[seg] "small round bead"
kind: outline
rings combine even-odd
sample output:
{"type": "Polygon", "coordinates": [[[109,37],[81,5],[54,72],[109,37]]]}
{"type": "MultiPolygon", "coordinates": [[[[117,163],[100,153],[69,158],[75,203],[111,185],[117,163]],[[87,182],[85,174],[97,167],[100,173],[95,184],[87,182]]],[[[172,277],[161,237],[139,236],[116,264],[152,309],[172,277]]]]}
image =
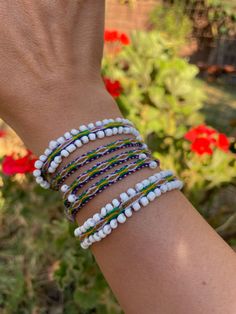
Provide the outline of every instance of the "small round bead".
{"type": "Polygon", "coordinates": [[[68,151],[64,149],[61,151],[61,156],[64,157],[68,157],[70,155],[68,151]]]}
{"type": "Polygon", "coordinates": [[[137,137],[138,136],[140,135],[139,131],[137,129],[133,128],[131,128],[132,130],[132,134],[137,137]]]}
{"type": "Polygon", "coordinates": [[[38,176],[40,177],[36,177],[36,182],[39,184],[43,182],[44,181],[42,177],[38,176]]]}
{"type": "Polygon", "coordinates": [[[50,188],[50,184],[48,182],[44,181],[43,183],[39,183],[41,184],[39,185],[45,189],[49,189],[50,188]]]}
{"type": "Polygon", "coordinates": [[[111,118],[107,120],[109,120],[109,123],[111,123],[115,122],[115,120],[111,118]]]}
{"type": "Polygon", "coordinates": [[[73,135],[76,135],[80,132],[76,129],[72,129],[70,133],[73,135]]]}
{"type": "Polygon", "coordinates": [[[95,127],[94,123],[89,123],[88,126],[89,129],[94,129],[95,127]]]}
{"type": "Polygon", "coordinates": [[[107,212],[106,208],[104,207],[102,207],[101,210],[101,216],[104,217],[106,216],[107,212]]]}
{"type": "Polygon", "coordinates": [[[137,202],[136,202],[132,204],[132,209],[133,207],[134,211],[137,211],[141,209],[141,207],[139,203],[137,202]]]}
{"type": "Polygon", "coordinates": [[[80,248],[86,249],[89,247],[83,242],[85,241],[81,242],[80,246],[82,247],[80,248]]]}
{"type": "Polygon", "coordinates": [[[89,218],[88,221],[88,223],[90,227],[94,227],[96,223],[96,222],[93,218],[89,218]]]}
{"type": "Polygon", "coordinates": [[[155,193],[153,192],[149,192],[147,196],[147,197],[149,201],[153,201],[156,197],[155,193]]]}
{"type": "Polygon", "coordinates": [[[103,125],[102,122],[103,121],[98,121],[94,124],[99,127],[103,125]]]}
{"type": "Polygon", "coordinates": [[[55,171],[56,170],[52,167],[49,167],[48,170],[49,173],[54,173],[55,171]]]}
{"type": "Polygon", "coordinates": [[[120,204],[120,203],[117,199],[113,199],[112,202],[112,203],[114,207],[118,207],[120,204]]]}
{"type": "Polygon", "coordinates": [[[75,202],[77,198],[74,194],[70,194],[68,197],[68,201],[71,203],[75,202]]]}
{"type": "Polygon", "coordinates": [[[70,132],[66,132],[64,135],[65,139],[67,139],[67,140],[71,138],[72,136],[70,132]]]}
{"type": "Polygon", "coordinates": [[[106,136],[112,136],[113,132],[112,133],[112,129],[107,129],[103,132],[105,132],[106,136]]]}
{"type": "Polygon", "coordinates": [[[105,137],[105,133],[102,131],[98,131],[96,134],[99,139],[100,137],[100,139],[105,137]]]}
{"type": "Polygon", "coordinates": [[[157,198],[158,197],[161,195],[161,192],[159,188],[156,188],[154,191],[154,192],[157,198]]]}
{"type": "Polygon", "coordinates": [[[111,228],[110,224],[108,224],[103,227],[103,232],[107,235],[111,233],[111,228]]]}
{"type": "Polygon", "coordinates": [[[142,181],[143,186],[145,187],[149,185],[150,185],[150,181],[147,179],[146,179],[142,181]]]}
{"type": "Polygon", "coordinates": [[[107,119],[105,119],[101,122],[103,122],[103,125],[105,125],[109,123],[109,120],[107,119]]]}
{"type": "Polygon", "coordinates": [[[141,191],[143,188],[143,187],[142,183],[137,183],[135,186],[135,187],[137,191],[141,191]]]}
{"type": "Polygon", "coordinates": [[[117,217],[117,221],[120,223],[124,223],[126,220],[126,218],[124,214],[123,213],[121,214],[117,217]]]}
{"type": "Polygon", "coordinates": [[[102,231],[104,230],[100,230],[99,229],[98,234],[100,238],[105,238],[106,236],[106,234],[102,231]]]}
{"type": "Polygon", "coordinates": [[[78,237],[82,235],[82,233],[80,229],[80,227],[79,227],[75,229],[74,232],[75,237],[78,237]]]}
{"type": "Polygon", "coordinates": [[[88,248],[91,244],[88,238],[85,238],[83,242],[88,248]]]}
{"type": "Polygon", "coordinates": [[[141,135],[137,135],[136,138],[138,141],[143,141],[143,139],[141,135]]]}
{"type": "Polygon", "coordinates": [[[115,119],[117,122],[122,122],[122,118],[118,117],[115,119]]]}
{"type": "Polygon", "coordinates": [[[60,165],[54,161],[52,161],[50,165],[50,168],[51,166],[54,170],[55,169],[60,165]]]}
{"type": "Polygon", "coordinates": [[[136,195],[136,192],[133,188],[129,188],[127,191],[128,195],[132,197],[136,195]]]}
{"type": "Polygon", "coordinates": [[[128,197],[127,193],[124,192],[120,194],[120,199],[123,201],[121,202],[125,202],[129,200],[129,195],[128,197]]]}
{"type": "Polygon", "coordinates": [[[110,222],[110,225],[112,229],[116,229],[118,225],[118,223],[116,219],[112,219],[110,222]]]}
{"type": "Polygon", "coordinates": [[[69,153],[71,153],[75,151],[76,150],[76,146],[73,144],[71,144],[67,146],[66,149],[69,153]]]}
{"type": "Polygon", "coordinates": [[[93,215],[93,218],[95,222],[99,222],[101,219],[101,217],[99,213],[97,213],[93,215]]]}
{"type": "Polygon", "coordinates": [[[62,160],[61,156],[57,156],[54,158],[54,162],[58,164],[59,164],[63,161],[62,160]]]}
{"type": "Polygon", "coordinates": [[[83,136],[81,139],[81,141],[85,144],[89,142],[89,140],[88,136],[83,136]]]}
{"type": "Polygon", "coordinates": [[[152,183],[156,182],[156,177],[154,176],[150,176],[149,179],[150,182],[152,183]]]}
{"type": "Polygon", "coordinates": [[[124,127],[123,133],[126,134],[130,134],[131,132],[131,128],[127,127],[124,127]]]}
{"type": "Polygon", "coordinates": [[[147,155],[143,153],[139,155],[139,159],[144,159],[148,156],[147,155]]]}
{"type": "Polygon", "coordinates": [[[172,186],[171,182],[167,182],[166,185],[168,191],[171,191],[172,190],[172,186]]]}
{"type": "Polygon", "coordinates": [[[39,177],[41,175],[41,171],[38,169],[34,170],[33,173],[34,177],[39,177]]]}
{"type": "Polygon", "coordinates": [[[148,198],[144,196],[144,198],[143,196],[140,200],[141,205],[143,206],[147,206],[149,203],[149,202],[148,198]]]}
{"type": "Polygon", "coordinates": [[[122,134],[123,132],[123,127],[119,127],[118,130],[118,134],[122,134]]]}
{"type": "Polygon", "coordinates": [[[84,225],[81,225],[80,228],[81,232],[84,233],[87,231],[84,225]]]}
{"type": "Polygon", "coordinates": [[[52,153],[52,150],[48,148],[44,151],[44,153],[47,157],[48,156],[52,153]]]}
{"type": "Polygon", "coordinates": [[[53,150],[54,149],[58,147],[58,145],[57,141],[52,140],[51,142],[50,140],[49,147],[49,148],[53,150]]]}
{"type": "Polygon", "coordinates": [[[101,238],[98,234],[98,232],[96,232],[96,234],[95,232],[93,236],[96,241],[97,242],[98,242],[102,239],[101,238]]]}
{"type": "Polygon", "coordinates": [[[61,190],[64,194],[69,188],[69,186],[65,184],[61,186],[61,190]]]}
{"type": "Polygon", "coordinates": [[[64,137],[59,137],[57,140],[57,141],[60,145],[65,143],[65,141],[66,141],[64,137]]]}
{"type": "Polygon", "coordinates": [[[90,227],[88,220],[84,222],[84,226],[87,231],[90,227]]]}
{"type": "Polygon", "coordinates": [[[126,217],[131,217],[132,215],[132,209],[130,208],[126,208],[128,209],[125,209],[124,213],[126,217]]]}
{"type": "Polygon", "coordinates": [[[143,149],[148,149],[147,143],[146,145],[145,142],[142,146],[143,149]]]}
{"type": "Polygon", "coordinates": [[[96,135],[93,133],[92,133],[88,135],[89,139],[92,141],[96,140],[96,135]]]}
{"type": "Polygon", "coordinates": [[[79,147],[78,148],[82,146],[82,144],[81,139],[80,141],[79,139],[74,142],[74,144],[77,146],[75,147],[79,147]]]}
{"type": "Polygon", "coordinates": [[[113,135],[117,135],[118,133],[118,128],[116,127],[112,129],[112,131],[113,135]]]}
{"type": "Polygon", "coordinates": [[[34,165],[35,167],[35,168],[39,169],[43,166],[43,162],[41,160],[37,160],[34,165]]]}
{"type": "Polygon", "coordinates": [[[87,130],[88,129],[85,125],[81,125],[79,128],[80,131],[82,132],[87,130]]]}
{"type": "Polygon", "coordinates": [[[113,206],[109,203],[105,205],[105,207],[108,213],[109,212],[113,210],[113,206]]]}
{"type": "Polygon", "coordinates": [[[149,166],[152,170],[153,169],[157,168],[158,165],[157,162],[153,161],[151,162],[150,162],[149,166]]]}
{"type": "Polygon", "coordinates": [[[90,235],[89,237],[89,241],[92,243],[96,242],[95,241],[94,237],[92,236],[94,235],[90,235]]]}
{"type": "Polygon", "coordinates": [[[47,160],[47,156],[43,155],[42,154],[39,158],[40,161],[45,162],[47,160]]]}
{"type": "Polygon", "coordinates": [[[167,188],[166,184],[164,184],[160,186],[160,189],[162,193],[163,193],[167,192],[167,188]]]}

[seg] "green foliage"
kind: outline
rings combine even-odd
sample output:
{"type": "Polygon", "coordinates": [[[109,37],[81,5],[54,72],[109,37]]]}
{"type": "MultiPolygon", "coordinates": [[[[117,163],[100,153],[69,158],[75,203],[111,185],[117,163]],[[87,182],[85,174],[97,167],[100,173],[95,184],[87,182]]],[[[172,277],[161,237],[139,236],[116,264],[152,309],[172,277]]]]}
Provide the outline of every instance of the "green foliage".
{"type": "Polygon", "coordinates": [[[186,43],[187,38],[188,38],[192,31],[192,22],[186,14],[184,9],[184,5],[182,1],[179,0],[174,2],[171,6],[165,5],[159,3],[151,13],[150,21],[155,29],[159,32],[163,34],[173,42],[174,42],[177,49],[186,43]]]}
{"type": "Polygon", "coordinates": [[[205,156],[201,157],[191,152],[190,145],[184,138],[185,133],[193,126],[203,123],[204,119],[199,112],[206,98],[201,84],[196,77],[198,73],[197,67],[188,63],[185,59],[177,57],[171,43],[164,37],[156,31],[148,32],[133,32],[132,37],[132,45],[123,48],[122,52],[112,58],[108,57],[104,61],[104,75],[120,81],[124,91],[118,100],[119,107],[129,119],[133,120],[156,157],[160,158],[164,168],[175,169],[178,175],[186,181],[185,192],[200,210],[208,195],[223,185],[231,182],[235,178],[236,162],[233,154],[216,150],[212,156],[205,156]]]}
{"type": "Polygon", "coordinates": [[[92,313],[105,314],[117,314],[121,312],[110,291],[90,252],[81,249],[78,241],[75,240],[73,233],[74,225],[69,223],[64,217],[60,197],[55,193],[44,191],[35,184],[33,178],[28,176],[23,182],[19,182],[10,177],[2,176],[3,186],[1,193],[0,224],[0,241],[1,245],[0,260],[0,310],[1,314],[60,313],[75,313],[88,314],[92,313]]]}

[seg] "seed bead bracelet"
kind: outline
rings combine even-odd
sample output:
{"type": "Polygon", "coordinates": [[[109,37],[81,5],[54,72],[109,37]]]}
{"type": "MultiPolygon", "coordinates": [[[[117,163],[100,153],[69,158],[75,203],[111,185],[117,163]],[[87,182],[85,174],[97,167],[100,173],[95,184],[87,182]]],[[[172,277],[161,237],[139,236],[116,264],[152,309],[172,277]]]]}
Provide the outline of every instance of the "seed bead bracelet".
{"type": "MultiPolygon", "coordinates": [[[[167,180],[171,181],[170,180],[174,178],[173,172],[169,170],[165,170],[167,171],[162,171],[153,175],[142,181],[136,184],[134,188],[129,188],[127,191],[120,194],[119,199],[113,199],[111,203],[106,204],[105,206],[101,208],[100,213],[94,214],[92,218],[87,219],[82,226],[75,228],[75,236],[79,236],[81,241],[85,237],[87,237],[97,229],[101,227],[103,224],[109,220],[112,214],[120,212],[124,209],[129,206],[131,202],[137,201],[140,196],[145,196],[149,199],[153,198],[153,193],[149,193],[153,187],[154,188],[163,183],[167,180]]],[[[136,204],[136,210],[138,209],[136,204]]]]}
{"type": "Polygon", "coordinates": [[[95,122],[95,125],[92,123],[88,124],[88,126],[80,126],[80,131],[73,129],[69,132],[67,132],[61,137],[56,140],[54,140],[49,143],[49,147],[45,151],[43,156],[42,154],[35,163],[35,168],[37,169],[34,173],[36,180],[42,187],[47,189],[51,186],[44,177],[48,172],[51,173],[55,172],[57,167],[59,166],[63,158],[68,156],[74,151],[78,148],[87,143],[91,140],[95,140],[97,138],[102,138],[105,136],[109,136],[117,134],[131,134],[136,135],[137,139],[141,139],[139,133],[136,129],[132,127],[133,123],[129,121],[130,120],[119,118],[114,119],[107,119],[100,121],[95,122]],[[99,131],[95,134],[91,134],[90,129],[94,129],[96,124],[97,129],[105,126],[105,131],[99,131]],[[87,132],[89,136],[82,132],[87,132]],[[77,139],[77,137],[81,137],[81,140],[77,139]],[[72,145],[71,140],[73,143],[72,145]]]}
{"type": "MultiPolygon", "coordinates": [[[[66,214],[74,220],[77,213],[86,203],[109,186],[115,183],[129,175],[145,167],[149,167],[153,169],[158,166],[158,161],[155,161],[149,158],[141,159],[128,165],[126,165],[105,177],[88,188],[85,192],[81,193],[78,197],[76,195],[72,201],[72,205],[66,209],[66,214]]],[[[65,204],[66,208],[69,205],[67,201],[65,204]]]]}
{"type": "MultiPolygon", "coordinates": [[[[99,158],[107,155],[118,150],[130,147],[139,147],[143,149],[147,149],[147,145],[133,138],[128,138],[123,140],[118,140],[114,142],[99,147],[90,151],[89,152],[78,157],[67,165],[60,171],[51,179],[50,184],[51,188],[57,190],[59,189],[61,184],[72,174],[77,170],[89,163],[99,158]]],[[[62,192],[65,192],[69,187],[65,185],[61,187],[62,192]]]]}
{"type": "Polygon", "coordinates": [[[100,175],[106,172],[116,166],[126,162],[130,160],[131,159],[137,159],[146,158],[147,156],[147,150],[137,149],[135,150],[127,151],[123,153],[117,155],[96,164],[78,176],[72,183],[64,194],[63,197],[64,201],[68,200],[69,202],[71,196],[73,201],[74,194],[76,194],[80,188],[81,188],[90,181],[99,175],[100,175]]]}
{"type": "Polygon", "coordinates": [[[82,249],[86,249],[95,242],[97,242],[104,238],[112,232],[112,230],[117,228],[119,223],[126,223],[127,218],[131,217],[134,211],[139,211],[143,207],[147,206],[148,204],[168,191],[176,189],[182,189],[182,182],[178,180],[171,180],[173,181],[166,182],[152,189],[149,189],[147,195],[152,195],[149,200],[146,196],[142,196],[137,200],[135,201],[122,211],[111,216],[107,223],[99,228],[99,229],[88,237],[84,238],[81,244],[82,249]]]}
{"type": "Polygon", "coordinates": [[[49,172],[50,173],[54,173],[57,167],[53,164],[56,162],[57,165],[61,163],[57,161],[56,157],[60,156],[61,158],[68,157],[70,153],[74,152],[78,148],[82,147],[83,145],[95,140],[114,135],[121,134],[132,134],[136,136],[140,136],[138,132],[135,128],[121,122],[113,122],[106,125],[102,127],[98,127],[93,130],[88,129],[81,132],[75,136],[73,136],[69,142],[55,149],[41,168],[43,173],[49,172]]]}

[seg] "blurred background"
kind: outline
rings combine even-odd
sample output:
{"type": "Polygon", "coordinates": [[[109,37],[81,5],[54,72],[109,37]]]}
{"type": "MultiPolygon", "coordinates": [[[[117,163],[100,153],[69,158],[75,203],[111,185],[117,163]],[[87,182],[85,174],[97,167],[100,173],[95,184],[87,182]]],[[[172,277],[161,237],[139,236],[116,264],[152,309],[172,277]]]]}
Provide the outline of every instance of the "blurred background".
{"type": "MultiPolygon", "coordinates": [[[[134,122],[143,135],[155,157],[160,158],[163,168],[172,168],[185,182],[184,193],[219,234],[235,249],[236,243],[236,0],[107,0],[106,27],[104,36],[105,46],[102,74],[107,89],[116,100],[123,114],[134,122]]],[[[73,225],[68,223],[64,217],[62,205],[57,193],[45,191],[35,184],[32,174],[35,157],[21,142],[11,129],[0,121],[0,268],[0,314],[76,313],[117,314],[121,311],[89,252],[82,252],[78,242],[73,237],[73,225]]]]}

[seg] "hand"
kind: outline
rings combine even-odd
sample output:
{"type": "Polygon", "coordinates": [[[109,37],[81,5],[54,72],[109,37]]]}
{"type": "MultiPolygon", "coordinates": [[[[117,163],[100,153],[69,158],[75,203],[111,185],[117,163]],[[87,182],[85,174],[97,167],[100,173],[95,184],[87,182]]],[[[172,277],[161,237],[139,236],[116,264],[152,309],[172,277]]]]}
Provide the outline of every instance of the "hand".
{"type": "Polygon", "coordinates": [[[17,132],[27,138],[25,128],[32,130],[40,120],[45,124],[44,118],[48,116],[49,107],[54,116],[60,112],[59,108],[63,104],[63,115],[65,111],[71,112],[80,99],[89,101],[95,90],[100,90],[102,83],[100,76],[100,68],[103,46],[104,0],[31,0],[33,1],[23,0],[16,1],[6,0],[0,2],[0,66],[1,70],[0,83],[0,116],[7,122],[15,128],[17,132]],[[47,110],[47,115],[43,114],[47,110]]]}

